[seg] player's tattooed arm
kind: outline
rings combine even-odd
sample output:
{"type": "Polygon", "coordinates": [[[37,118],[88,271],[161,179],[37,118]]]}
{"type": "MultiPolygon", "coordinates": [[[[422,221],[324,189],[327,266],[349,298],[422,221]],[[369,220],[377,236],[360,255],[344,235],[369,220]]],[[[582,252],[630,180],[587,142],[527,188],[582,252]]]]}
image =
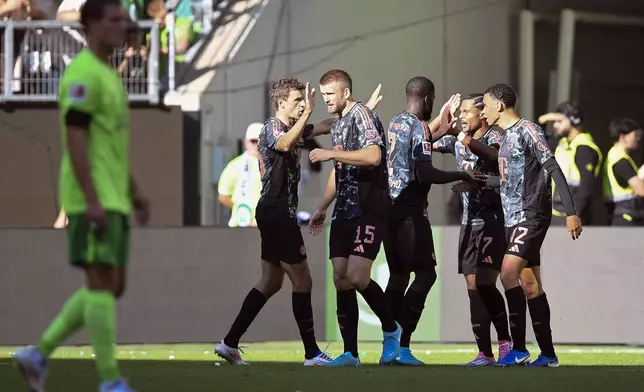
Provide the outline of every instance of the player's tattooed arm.
{"type": "Polygon", "coordinates": [[[314,108],[315,94],[315,89],[310,87],[309,83],[307,81],[305,91],[305,106],[302,114],[293,126],[277,141],[276,146],[279,151],[285,152],[289,151],[299,143],[303,137],[307,123],[314,108]]]}
{"type": "MultiPolygon", "coordinates": [[[[332,124],[337,120],[337,117],[333,117],[324,120],[321,122],[313,125],[313,131],[306,137],[309,138],[329,134],[331,129],[332,124]]],[[[374,91],[371,96],[369,100],[365,105],[368,108],[373,111],[375,110],[379,103],[382,99],[382,95],[380,95],[381,85],[380,83],[374,91]]]]}
{"type": "Polygon", "coordinates": [[[316,210],[309,221],[309,232],[313,235],[317,235],[321,232],[326,216],[326,212],[329,207],[336,197],[335,169],[332,169],[329,176],[324,194],[316,210]]]}

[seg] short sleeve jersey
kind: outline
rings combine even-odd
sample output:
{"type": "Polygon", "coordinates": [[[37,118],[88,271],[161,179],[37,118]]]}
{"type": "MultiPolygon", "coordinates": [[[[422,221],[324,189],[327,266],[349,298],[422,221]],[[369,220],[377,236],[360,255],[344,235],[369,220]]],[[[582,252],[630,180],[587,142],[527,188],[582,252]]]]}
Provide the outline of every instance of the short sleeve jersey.
{"type": "MultiPolygon", "coordinates": [[[[475,190],[461,193],[463,206],[462,225],[478,225],[503,223],[503,211],[501,205],[501,199],[497,189],[490,187],[480,187],[475,190]]],[[[494,176],[499,176],[498,164],[479,157],[475,154],[464,144],[451,135],[443,137],[434,144],[438,152],[455,154],[458,171],[475,171],[494,176]]],[[[499,149],[503,137],[498,127],[493,127],[477,140],[486,145],[499,149]]]]}
{"type": "Polygon", "coordinates": [[[552,200],[551,179],[542,165],[554,156],[548,145],[543,131],[537,124],[521,118],[517,123],[506,130],[499,152],[499,167],[501,182],[501,197],[505,218],[505,226],[510,227],[529,220],[549,220],[552,215],[552,200]]]}
{"type": "Polygon", "coordinates": [[[413,114],[406,112],[402,112],[393,117],[388,127],[387,140],[387,157],[389,194],[393,202],[392,214],[405,216],[420,212],[426,216],[427,199],[431,184],[419,182],[416,173],[416,165],[421,162],[431,162],[432,154],[431,135],[425,123],[421,121],[413,114]]]}
{"type": "MultiPolygon", "coordinates": [[[[269,208],[277,213],[282,213],[295,218],[298,204],[298,186],[300,178],[300,169],[301,149],[303,144],[302,140],[288,152],[278,151],[277,142],[289,131],[289,127],[276,117],[270,117],[265,123],[260,133],[258,147],[261,179],[262,185],[261,197],[258,203],[258,208],[269,208]]],[[[313,126],[307,126],[304,131],[302,139],[307,138],[313,130],[313,126]]]]}
{"type": "Polygon", "coordinates": [[[91,173],[101,206],[106,210],[126,214],[131,212],[129,144],[130,128],[128,98],[119,74],[86,48],[75,57],[62,76],[59,91],[59,108],[62,142],[62,158],[59,182],[60,201],[68,214],[77,214],[85,212],[87,207],[84,193],[80,186],[73,169],[67,143],[67,131],[66,116],[71,111],[81,112],[89,115],[91,119],[87,135],[88,141],[87,146],[91,173]]]}
{"type": "Polygon", "coordinates": [[[366,214],[381,215],[386,215],[389,207],[389,197],[387,193],[387,174],[384,144],[384,128],[375,113],[360,103],[356,103],[345,116],[335,121],[331,128],[332,143],[335,150],[348,151],[355,151],[372,146],[378,146],[381,150],[382,158],[380,164],[375,167],[360,167],[335,161],[336,201],[333,215],[333,219],[350,219],[359,217],[366,214]]]}

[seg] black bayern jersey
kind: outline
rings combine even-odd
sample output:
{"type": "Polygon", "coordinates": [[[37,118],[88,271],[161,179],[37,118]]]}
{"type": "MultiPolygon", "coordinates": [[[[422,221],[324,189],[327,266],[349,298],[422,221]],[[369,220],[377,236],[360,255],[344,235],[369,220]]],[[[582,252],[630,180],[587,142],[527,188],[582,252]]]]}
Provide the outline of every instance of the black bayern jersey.
{"type": "Polygon", "coordinates": [[[375,145],[381,149],[381,160],[379,165],[375,167],[360,167],[339,162],[334,162],[336,187],[336,202],[332,219],[352,219],[367,214],[386,216],[389,205],[386,165],[386,159],[383,140],[384,136],[384,128],[375,113],[360,103],[356,103],[345,116],[335,121],[331,128],[332,143],[335,150],[354,151],[375,145]]]}
{"type": "Polygon", "coordinates": [[[505,227],[511,227],[529,220],[550,220],[552,215],[552,201],[551,178],[543,167],[544,163],[553,157],[542,129],[534,123],[521,118],[519,121],[506,130],[499,151],[499,168],[501,180],[501,197],[505,218],[505,227]]]}
{"type": "MultiPolygon", "coordinates": [[[[300,178],[300,164],[302,141],[289,151],[284,152],[277,150],[277,142],[289,131],[289,127],[276,117],[269,117],[261,131],[258,144],[260,170],[262,185],[261,197],[258,203],[258,208],[270,208],[279,212],[283,212],[291,217],[295,217],[298,204],[298,186],[300,178]]],[[[308,138],[314,127],[307,125],[303,133],[302,139],[308,138]]]]}

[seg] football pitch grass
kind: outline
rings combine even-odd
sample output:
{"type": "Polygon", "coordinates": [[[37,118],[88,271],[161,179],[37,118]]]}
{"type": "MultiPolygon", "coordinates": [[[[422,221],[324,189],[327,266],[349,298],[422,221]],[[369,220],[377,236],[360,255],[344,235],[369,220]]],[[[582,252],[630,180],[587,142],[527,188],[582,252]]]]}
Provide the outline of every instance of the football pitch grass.
{"type": "MultiPolygon", "coordinates": [[[[124,345],[118,347],[121,371],[138,392],[186,392],[217,391],[342,392],[457,391],[476,390],[499,391],[608,391],[613,390],[644,391],[644,347],[578,346],[558,346],[558,355],[562,366],[556,369],[508,368],[466,368],[458,366],[472,359],[476,354],[473,344],[417,344],[412,346],[416,355],[428,365],[421,367],[377,366],[381,345],[377,343],[361,343],[360,347],[363,364],[362,368],[304,368],[300,342],[249,343],[244,349],[244,357],[252,366],[231,366],[214,356],[212,344],[148,345],[124,345]]],[[[98,382],[91,347],[64,347],[57,350],[52,360],[47,386],[47,392],[75,392],[98,391],[98,382]]],[[[0,347],[0,392],[25,391],[10,361],[15,347],[0,347]]],[[[333,342],[326,350],[336,356],[341,351],[343,343],[333,342]]],[[[534,360],[538,352],[537,347],[529,346],[534,360]]]]}

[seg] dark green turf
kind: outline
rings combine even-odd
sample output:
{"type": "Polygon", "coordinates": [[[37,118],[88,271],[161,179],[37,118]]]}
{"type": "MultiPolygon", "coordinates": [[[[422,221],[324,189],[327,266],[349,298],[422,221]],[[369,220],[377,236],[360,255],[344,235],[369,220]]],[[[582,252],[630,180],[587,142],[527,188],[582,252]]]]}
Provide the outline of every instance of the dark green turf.
{"type": "MultiPolygon", "coordinates": [[[[131,380],[131,385],[140,392],[205,392],[226,391],[253,392],[264,391],[295,392],[341,392],[482,391],[538,391],[542,392],[561,391],[635,392],[644,390],[644,367],[622,367],[570,366],[557,369],[507,368],[482,368],[472,369],[446,365],[425,366],[421,368],[383,367],[368,364],[360,368],[303,368],[301,363],[261,363],[246,367],[217,366],[211,361],[137,361],[120,361],[123,374],[131,380]]],[[[92,361],[58,359],[53,360],[47,387],[47,392],[79,392],[98,391],[98,381],[92,361]]],[[[0,362],[0,392],[23,392],[19,378],[9,360],[3,358],[0,362]]]]}

